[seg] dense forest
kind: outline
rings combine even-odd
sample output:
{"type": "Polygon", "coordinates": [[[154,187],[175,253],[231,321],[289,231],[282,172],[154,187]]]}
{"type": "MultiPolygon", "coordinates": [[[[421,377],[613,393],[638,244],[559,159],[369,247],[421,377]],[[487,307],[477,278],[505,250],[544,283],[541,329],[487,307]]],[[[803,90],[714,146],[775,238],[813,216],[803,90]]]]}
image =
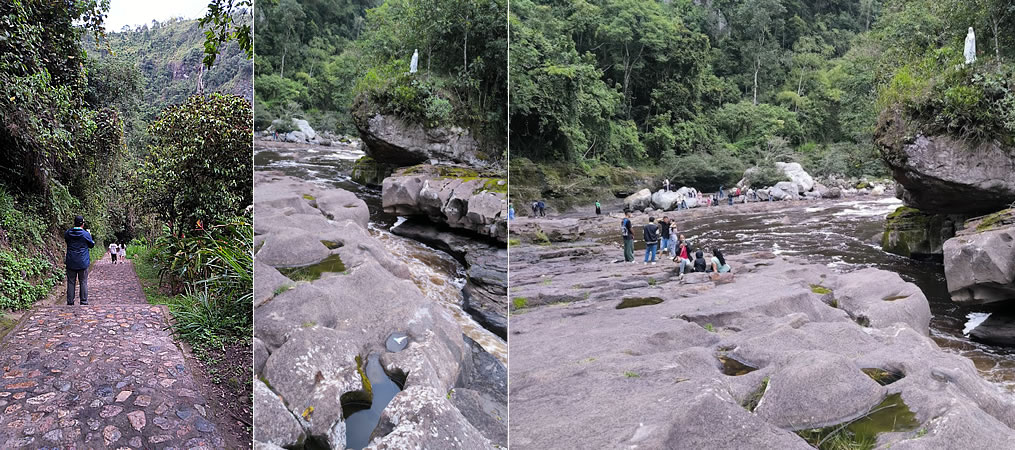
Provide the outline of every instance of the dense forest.
{"type": "Polygon", "coordinates": [[[998,137],[1015,133],[1015,87],[1012,80],[1015,55],[1015,4],[1006,0],[828,0],[804,2],[795,0],[680,0],[666,1],[608,0],[517,0],[511,2],[511,167],[514,186],[544,183],[542,194],[559,188],[562,173],[586,172],[589,186],[614,183],[621,166],[640,176],[667,176],[683,184],[709,190],[738,181],[748,166],[770,167],[776,161],[797,161],[815,175],[885,176],[872,138],[881,112],[896,106],[930,126],[965,136],[998,137]],[[977,63],[963,66],[963,42],[969,26],[977,31],[977,63]]]}
{"type": "Polygon", "coordinates": [[[396,114],[426,126],[455,125],[466,126],[485,136],[491,145],[501,145],[505,139],[507,79],[507,35],[504,13],[507,3],[501,0],[425,1],[393,0],[280,0],[276,2],[257,2],[255,8],[255,127],[263,130],[279,119],[306,118],[315,128],[342,133],[355,133],[352,112],[354,107],[396,114]],[[409,74],[410,58],[418,50],[418,74],[409,74]]]}
{"type": "MultiPolygon", "coordinates": [[[[103,33],[102,22],[108,1],[84,0],[67,2],[0,2],[0,139],[0,317],[6,311],[26,309],[50,295],[62,294],[65,245],[62,236],[76,215],[82,215],[96,243],[91,260],[97,261],[111,242],[126,244],[150,302],[167,304],[174,315],[176,332],[202,355],[220,355],[227,349],[249,361],[251,328],[250,299],[252,284],[251,170],[252,106],[242,95],[251,93],[252,63],[234,44],[220,45],[215,65],[209,70],[202,68],[205,35],[194,21],[173,20],[118,33],[103,33]]],[[[221,375],[233,372],[238,392],[249,382],[249,366],[222,368],[221,375]]]]}

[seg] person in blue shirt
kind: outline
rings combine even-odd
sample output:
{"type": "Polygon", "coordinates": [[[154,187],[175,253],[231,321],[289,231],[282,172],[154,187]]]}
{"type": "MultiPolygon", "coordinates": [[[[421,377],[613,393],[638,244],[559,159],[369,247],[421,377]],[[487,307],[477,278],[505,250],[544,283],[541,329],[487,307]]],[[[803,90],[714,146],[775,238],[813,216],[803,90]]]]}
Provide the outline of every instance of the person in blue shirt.
{"type": "Polygon", "coordinates": [[[622,222],[622,235],[624,247],[624,254],[625,262],[634,263],[634,250],[633,246],[634,242],[633,233],[633,229],[631,219],[631,214],[629,210],[625,210],[625,216],[622,222]]]}
{"type": "Polygon", "coordinates": [[[89,249],[94,247],[95,243],[90,233],[83,228],[85,219],[79,215],[74,218],[74,227],[65,232],[64,237],[67,244],[67,251],[65,261],[68,287],[67,292],[67,305],[74,305],[75,291],[76,285],[80,284],[80,305],[88,305],[87,279],[90,262],[89,249]]]}
{"type": "Polygon", "coordinates": [[[509,220],[514,220],[515,216],[515,210],[513,204],[511,205],[509,205],[509,211],[508,209],[509,216],[509,220]]]}

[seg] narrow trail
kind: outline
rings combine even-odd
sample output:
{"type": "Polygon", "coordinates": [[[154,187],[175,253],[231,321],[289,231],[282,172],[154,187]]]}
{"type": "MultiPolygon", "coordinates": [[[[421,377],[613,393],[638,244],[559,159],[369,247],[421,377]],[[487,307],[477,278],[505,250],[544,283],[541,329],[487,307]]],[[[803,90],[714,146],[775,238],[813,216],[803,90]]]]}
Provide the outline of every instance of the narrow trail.
{"type": "Polygon", "coordinates": [[[148,304],[131,261],[111,265],[108,254],[91,266],[89,277],[89,306],[38,305],[24,315],[18,325],[0,343],[0,448],[225,448],[225,442],[209,411],[203,394],[187,366],[184,354],[167,329],[169,313],[165,307],[148,304]]]}

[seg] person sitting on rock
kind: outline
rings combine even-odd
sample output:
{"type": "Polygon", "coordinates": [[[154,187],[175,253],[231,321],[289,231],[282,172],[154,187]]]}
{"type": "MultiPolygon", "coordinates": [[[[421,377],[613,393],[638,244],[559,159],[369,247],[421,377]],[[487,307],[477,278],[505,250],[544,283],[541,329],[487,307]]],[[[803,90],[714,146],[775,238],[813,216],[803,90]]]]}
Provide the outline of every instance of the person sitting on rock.
{"type": "Polygon", "coordinates": [[[723,254],[720,249],[713,249],[709,264],[709,272],[723,273],[730,272],[731,268],[726,262],[723,254]]]}
{"type": "Polygon", "coordinates": [[[695,252],[695,257],[693,265],[694,272],[706,272],[708,268],[708,264],[701,249],[700,249],[695,252]]]}

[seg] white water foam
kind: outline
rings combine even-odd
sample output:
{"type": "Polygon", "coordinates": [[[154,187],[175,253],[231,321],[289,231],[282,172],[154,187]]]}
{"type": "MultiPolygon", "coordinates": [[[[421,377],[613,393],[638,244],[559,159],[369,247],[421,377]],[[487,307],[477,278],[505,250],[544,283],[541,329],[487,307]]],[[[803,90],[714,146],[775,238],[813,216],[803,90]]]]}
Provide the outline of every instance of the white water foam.
{"type": "Polygon", "coordinates": [[[968,320],[963,330],[963,334],[967,336],[974,329],[985,321],[992,313],[983,313],[973,312],[966,315],[968,320]]]}

